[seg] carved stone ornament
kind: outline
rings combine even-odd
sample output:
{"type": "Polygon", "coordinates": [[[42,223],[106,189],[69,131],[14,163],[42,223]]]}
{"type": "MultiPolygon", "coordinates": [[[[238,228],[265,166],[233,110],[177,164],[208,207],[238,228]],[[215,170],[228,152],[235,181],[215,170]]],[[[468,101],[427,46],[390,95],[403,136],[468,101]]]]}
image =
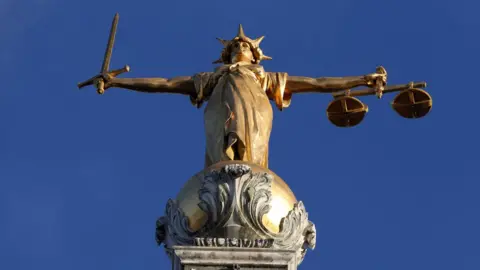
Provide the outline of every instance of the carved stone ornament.
{"type": "Polygon", "coordinates": [[[225,238],[195,238],[195,246],[218,247],[236,247],[259,248],[272,248],[274,241],[273,239],[247,239],[225,238]]]}
{"type": "Polygon", "coordinates": [[[296,203],[288,215],[281,220],[279,233],[275,233],[269,230],[262,221],[263,216],[269,212],[271,208],[272,193],[271,188],[273,176],[265,172],[253,173],[250,167],[244,164],[229,164],[224,166],[219,170],[213,170],[206,173],[202,180],[202,186],[197,193],[201,202],[197,205],[207,214],[207,220],[201,229],[194,231],[190,229],[188,219],[173,199],[169,200],[166,207],[165,216],[157,220],[156,240],[159,245],[163,243],[168,252],[173,246],[195,245],[200,246],[223,247],[267,247],[286,250],[297,250],[297,262],[300,263],[303,259],[307,248],[314,249],[316,239],[316,232],[314,224],[308,220],[308,215],[302,202],[296,203]]]}

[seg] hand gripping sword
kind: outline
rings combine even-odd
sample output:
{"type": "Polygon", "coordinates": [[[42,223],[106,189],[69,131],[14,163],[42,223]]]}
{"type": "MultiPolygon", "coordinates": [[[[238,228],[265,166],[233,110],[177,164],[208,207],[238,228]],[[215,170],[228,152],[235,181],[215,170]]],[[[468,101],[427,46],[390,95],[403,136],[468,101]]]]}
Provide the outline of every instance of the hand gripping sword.
{"type": "Polygon", "coordinates": [[[78,88],[80,89],[88,85],[95,84],[97,89],[97,94],[102,94],[106,91],[104,89],[105,83],[104,78],[107,76],[111,76],[115,77],[121,74],[129,71],[130,69],[128,65],[120,69],[109,71],[109,67],[112,54],[115,37],[119,18],[118,12],[114,17],[112,24],[109,38],[107,46],[104,57],[104,59],[100,73],[100,74],[93,77],[83,82],[78,84],[78,88]]]}

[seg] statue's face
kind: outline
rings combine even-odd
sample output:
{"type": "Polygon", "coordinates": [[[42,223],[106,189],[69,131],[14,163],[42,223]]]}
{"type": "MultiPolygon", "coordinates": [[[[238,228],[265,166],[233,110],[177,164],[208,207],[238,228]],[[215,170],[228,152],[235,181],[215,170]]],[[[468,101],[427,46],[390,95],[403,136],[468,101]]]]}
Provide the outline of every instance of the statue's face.
{"type": "Polygon", "coordinates": [[[242,41],[238,41],[231,45],[232,46],[231,51],[231,59],[232,63],[245,62],[252,63],[254,59],[254,57],[249,44],[246,42],[242,41]]]}

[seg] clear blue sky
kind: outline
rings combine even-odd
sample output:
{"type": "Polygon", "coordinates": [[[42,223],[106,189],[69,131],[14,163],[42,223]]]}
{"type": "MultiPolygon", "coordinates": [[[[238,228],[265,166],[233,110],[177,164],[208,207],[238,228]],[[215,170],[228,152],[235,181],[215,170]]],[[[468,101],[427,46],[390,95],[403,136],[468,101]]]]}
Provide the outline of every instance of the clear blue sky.
{"type": "Polygon", "coordinates": [[[186,179],[202,169],[204,153],[203,113],[192,106],[185,96],[151,95],[114,89],[99,97],[92,87],[79,92],[75,84],[99,72],[111,21],[115,11],[121,14],[112,64],[113,69],[128,64],[133,68],[127,77],[170,77],[212,70],[212,61],[218,58],[222,47],[214,37],[232,38],[241,22],[248,36],[266,35],[262,49],[275,60],[264,63],[267,70],[312,77],[359,75],[370,73],[380,64],[388,70],[390,84],[426,80],[434,100],[434,107],[430,115],[420,120],[403,120],[392,111],[389,104],[394,95],[386,95],[382,101],[370,96],[363,99],[371,110],[360,127],[340,130],[329,123],[324,113],[331,96],[318,94],[294,96],[292,106],[283,112],[276,111],[271,144],[271,169],[286,180],[299,199],[303,200],[318,230],[317,249],[308,253],[301,269],[480,270],[480,200],[478,103],[480,88],[474,83],[479,77],[479,1],[353,1],[119,1],[1,0],[0,9],[0,269],[70,269],[169,269],[163,248],[157,248],[154,239],[155,219],[162,214],[168,198],[174,198],[186,179]]]}

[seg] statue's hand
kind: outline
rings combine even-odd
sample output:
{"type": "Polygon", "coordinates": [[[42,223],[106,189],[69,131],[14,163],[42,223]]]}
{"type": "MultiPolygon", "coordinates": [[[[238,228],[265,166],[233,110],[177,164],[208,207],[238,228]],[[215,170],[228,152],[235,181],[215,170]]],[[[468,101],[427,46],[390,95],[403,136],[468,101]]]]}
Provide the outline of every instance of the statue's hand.
{"type": "Polygon", "coordinates": [[[111,72],[104,74],[100,74],[96,80],[95,79],[95,83],[97,90],[103,89],[104,91],[108,89],[112,86],[112,83],[116,76],[115,74],[111,74],[111,72]]]}
{"type": "Polygon", "coordinates": [[[383,94],[383,91],[387,81],[387,73],[385,69],[381,66],[377,67],[377,68],[375,73],[371,74],[365,76],[365,81],[366,79],[367,86],[374,87],[376,92],[376,97],[381,98],[383,94]]]}
{"type": "Polygon", "coordinates": [[[89,85],[95,85],[99,94],[103,94],[105,90],[106,90],[112,86],[112,83],[117,76],[130,70],[129,66],[128,65],[124,67],[124,68],[107,72],[103,73],[101,73],[82,83],[78,84],[79,89],[89,85]]]}
{"type": "Polygon", "coordinates": [[[387,74],[381,73],[371,73],[373,74],[368,74],[364,76],[367,86],[376,86],[379,80],[381,83],[386,84],[387,80],[387,74]]]}

